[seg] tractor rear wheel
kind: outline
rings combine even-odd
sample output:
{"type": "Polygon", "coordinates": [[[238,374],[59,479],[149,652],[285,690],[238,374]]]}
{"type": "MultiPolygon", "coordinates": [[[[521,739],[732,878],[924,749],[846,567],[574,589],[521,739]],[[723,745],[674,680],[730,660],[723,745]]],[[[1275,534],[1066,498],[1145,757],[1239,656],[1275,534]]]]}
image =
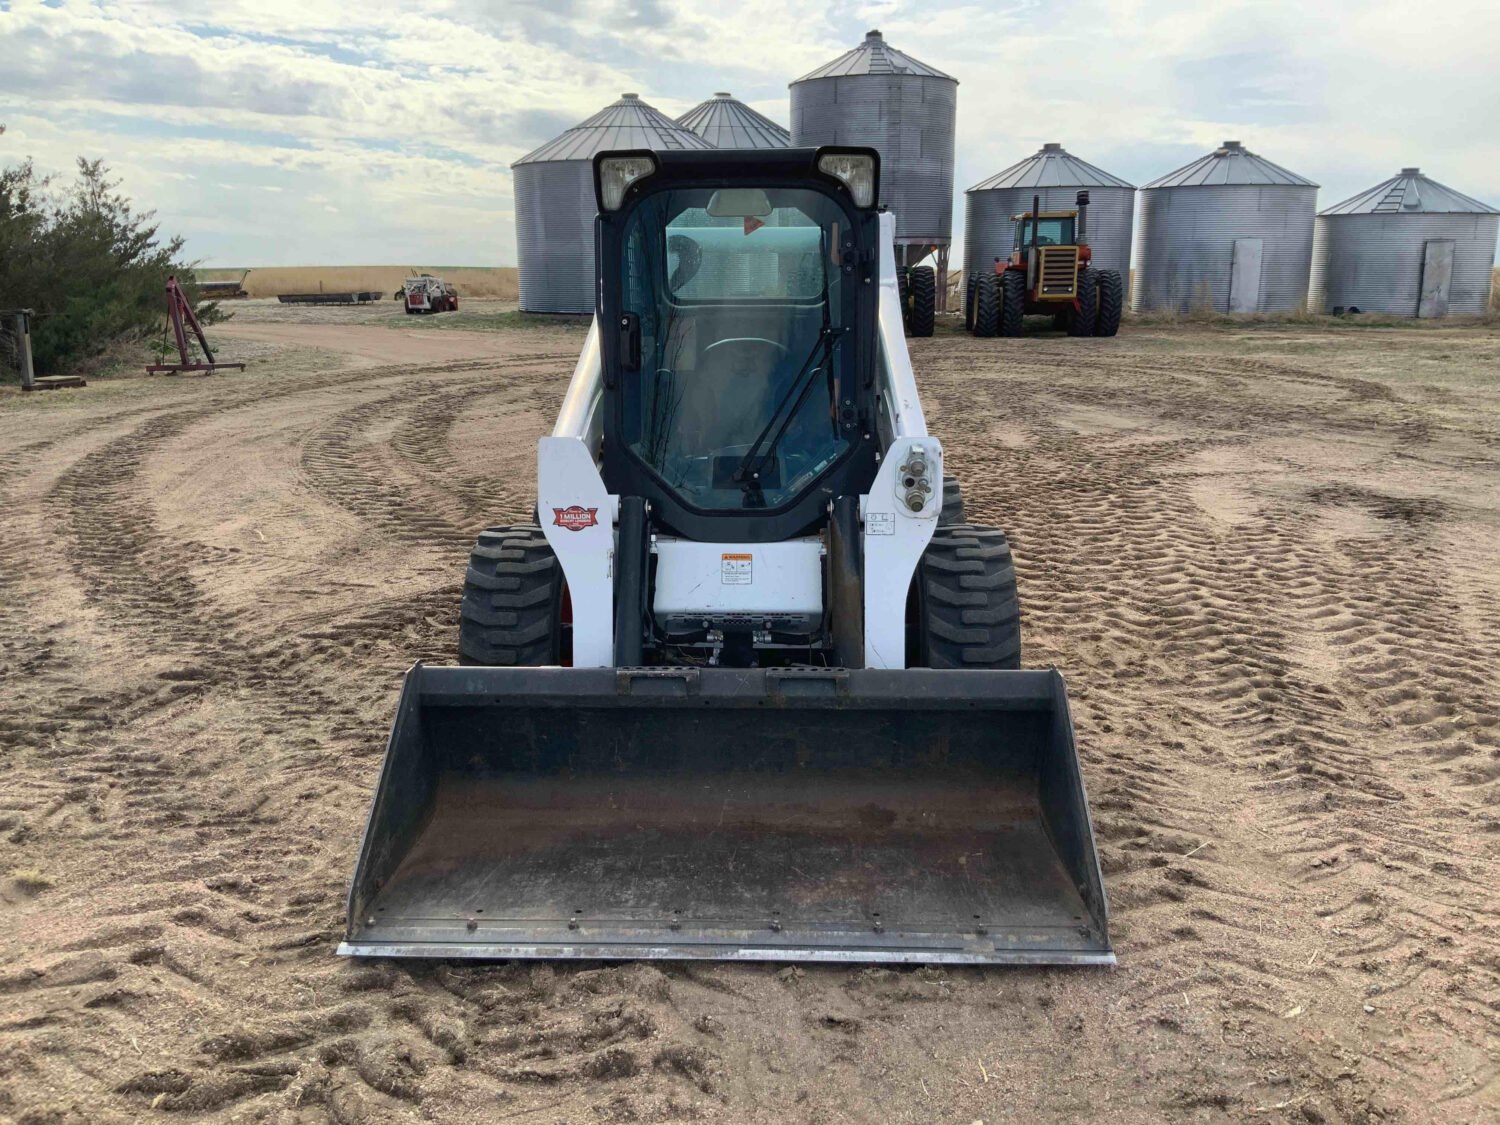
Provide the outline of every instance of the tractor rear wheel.
{"type": "Polygon", "coordinates": [[[932,266],[917,266],[910,270],[909,285],[911,310],[909,318],[910,334],[915,337],[932,337],[935,324],[936,298],[936,276],[932,266]]]}
{"type": "Polygon", "coordinates": [[[983,274],[976,280],[973,332],[975,336],[987,338],[998,334],[1000,321],[1000,291],[999,278],[993,274],[983,274]]]}
{"type": "Polygon", "coordinates": [[[1097,317],[1094,334],[1101,337],[1112,337],[1117,334],[1120,324],[1123,306],[1124,288],[1121,274],[1114,270],[1100,270],[1095,272],[1098,278],[1098,298],[1097,317]]]}
{"type": "Polygon", "coordinates": [[[910,320],[909,270],[904,266],[898,266],[896,272],[898,295],[903,326],[904,330],[909,332],[910,320]]]}
{"type": "Polygon", "coordinates": [[[1021,335],[1025,309],[1025,279],[1019,271],[1009,270],[999,276],[1000,288],[1000,310],[998,335],[1005,337],[1017,337],[1021,335]]]}
{"type": "Polygon", "coordinates": [[[1090,269],[1080,269],[1077,278],[1078,305],[1069,327],[1069,335],[1077,337],[1087,337],[1095,334],[1098,304],[1098,282],[1094,271],[1090,269]]]}
{"type": "Polygon", "coordinates": [[[571,626],[565,621],[567,597],[562,568],[539,526],[533,523],[514,526],[489,528],[481,532],[468,564],[460,610],[459,663],[463,665],[504,666],[539,666],[571,663],[571,626]]]}
{"type": "Polygon", "coordinates": [[[964,316],[964,326],[966,331],[973,332],[975,320],[975,303],[978,280],[978,275],[972,274],[966,278],[965,287],[964,316]]]}
{"type": "Polygon", "coordinates": [[[1021,654],[1020,617],[1013,562],[1005,533],[997,529],[965,524],[938,528],[920,560],[914,580],[908,666],[934,668],[1019,669],[1021,654]]]}

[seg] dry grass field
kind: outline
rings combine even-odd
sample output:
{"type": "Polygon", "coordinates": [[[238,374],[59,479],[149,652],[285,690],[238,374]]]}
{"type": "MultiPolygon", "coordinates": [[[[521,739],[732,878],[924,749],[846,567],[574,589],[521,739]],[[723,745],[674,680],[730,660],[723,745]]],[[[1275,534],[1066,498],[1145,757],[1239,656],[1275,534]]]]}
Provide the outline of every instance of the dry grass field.
{"type": "Polygon", "coordinates": [[[581,338],[576,326],[526,322],[501,306],[440,328],[330,320],[319,310],[266,311],[214,330],[225,353],[250,369],[206,378],[98,380],[85,391],[0,399],[0,1120],[30,1125],[152,1120],[314,1122],[1220,1122],[1494,1122],[1500,1114],[1500,353],[1500,329],[1130,326],[1115,340],[937,338],[912,343],[925,401],[975,519],[1009,527],[1018,563],[1028,666],[1058,665],[1068,677],[1121,961],[1117,970],[966,970],[692,964],[352,963],[335,958],[345,890],[403,670],[414,660],[453,661],[461,569],[478,528],[523,517],[533,499],[535,438],[549,428],[581,338]]]}
{"type": "MultiPolygon", "coordinates": [[[[376,291],[389,296],[395,293],[413,270],[435,274],[459,287],[461,300],[464,296],[515,300],[518,294],[518,275],[515,267],[476,267],[394,266],[347,266],[263,267],[251,269],[244,279],[244,287],[252,298],[273,298],[281,294],[295,293],[376,291]]],[[[201,280],[237,280],[243,272],[239,269],[204,269],[197,271],[201,280]]]]}

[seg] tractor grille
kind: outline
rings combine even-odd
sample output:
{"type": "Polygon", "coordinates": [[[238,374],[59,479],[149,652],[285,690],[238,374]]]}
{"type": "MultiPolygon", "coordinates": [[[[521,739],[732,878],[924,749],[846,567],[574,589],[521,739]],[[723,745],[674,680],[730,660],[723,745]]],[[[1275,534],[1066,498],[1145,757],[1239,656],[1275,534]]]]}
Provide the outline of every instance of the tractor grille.
{"type": "Polygon", "coordinates": [[[1076,246],[1062,247],[1039,247],[1040,254],[1038,296],[1045,298],[1072,298],[1076,296],[1076,282],[1078,266],[1076,246]]]}

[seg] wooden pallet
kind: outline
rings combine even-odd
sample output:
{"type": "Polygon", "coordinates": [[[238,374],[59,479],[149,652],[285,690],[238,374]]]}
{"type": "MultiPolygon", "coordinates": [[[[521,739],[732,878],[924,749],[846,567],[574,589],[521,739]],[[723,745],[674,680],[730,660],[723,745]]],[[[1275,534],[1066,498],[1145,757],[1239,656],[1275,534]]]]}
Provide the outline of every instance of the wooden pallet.
{"type": "Polygon", "coordinates": [[[22,391],[39,391],[86,387],[87,383],[85,379],[79,376],[43,376],[35,378],[31,384],[22,386],[22,391]]]}

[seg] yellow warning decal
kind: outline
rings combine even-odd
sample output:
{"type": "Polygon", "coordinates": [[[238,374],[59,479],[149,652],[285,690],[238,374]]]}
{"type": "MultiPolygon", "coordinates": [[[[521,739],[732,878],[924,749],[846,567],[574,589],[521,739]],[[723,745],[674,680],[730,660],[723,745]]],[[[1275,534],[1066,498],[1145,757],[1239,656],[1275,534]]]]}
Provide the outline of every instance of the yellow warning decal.
{"type": "Polygon", "coordinates": [[[753,583],[753,555],[749,553],[722,553],[721,558],[721,583],[725,585],[747,585],[753,583]]]}

